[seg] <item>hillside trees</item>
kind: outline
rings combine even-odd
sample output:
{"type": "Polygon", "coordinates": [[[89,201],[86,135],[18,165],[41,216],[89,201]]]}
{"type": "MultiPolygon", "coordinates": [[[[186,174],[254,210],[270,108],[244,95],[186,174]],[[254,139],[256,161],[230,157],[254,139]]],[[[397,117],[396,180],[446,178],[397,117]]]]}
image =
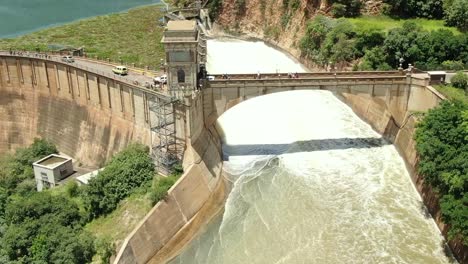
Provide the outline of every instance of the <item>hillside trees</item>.
{"type": "Polygon", "coordinates": [[[445,18],[447,25],[454,26],[465,32],[468,31],[468,1],[464,0],[445,0],[444,6],[445,12],[445,18]]]}
{"type": "Polygon", "coordinates": [[[462,69],[468,66],[468,34],[454,35],[451,31],[443,29],[428,32],[414,22],[406,22],[399,28],[392,29],[387,33],[374,29],[364,29],[356,28],[345,19],[334,20],[323,16],[317,16],[308,23],[305,35],[301,39],[299,46],[303,56],[320,66],[349,64],[362,57],[361,63],[354,69],[371,70],[382,70],[397,69],[401,57],[404,61],[403,67],[407,67],[410,63],[421,70],[440,69],[462,69]]]}
{"type": "MultiPolygon", "coordinates": [[[[13,263],[17,264],[36,263],[89,263],[97,249],[103,258],[108,259],[113,250],[111,242],[104,250],[99,240],[94,244],[94,236],[86,232],[83,226],[94,218],[111,212],[116,208],[120,201],[137,190],[149,191],[151,180],[155,174],[153,162],[149,155],[147,147],[140,144],[132,144],[112,158],[105,169],[85,187],[80,187],[75,184],[68,184],[64,186],[41,192],[36,192],[31,166],[32,162],[46,155],[57,152],[56,147],[44,140],[36,140],[31,147],[17,150],[16,154],[0,160],[0,263],[13,263]],[[29,185],[32,180],[32,188],[24,188],[29,185]]],[[[174,176],[162,186],[159,181],[155,183],[155,188],[166,192],[172,185],[178,177],[174,176]]]]}
{"type": "Polygon", "coordinates": [[[53,196],[47,192],[41,192],[37,193],[32,193],[28,196],[11,198],[11,201],[7,204],[4,217],[6,227],[1,237],[0,243],[1,253],[6,259],[20,263],[82,263],[89,262],[94,253],[92,237],[81,232],[83,220],[77,205],[65,198],[60,196],[53,196]]]}
{"type": "Polygon", "coordinates": [[[332,11],[331,11],[335,17],[355,17],[360,15],[362,6],[362,2],[359,0],[333,0],[333,1],[328,2],[332,4],[332,11]]]}
{"type": "Polygon", "coordinates": [[[465,245],[468,245],[468,151],[468,110],[468,106],[462,102],[456,101],[443,101],[440,106],[429,111],[424,118],[418,125],[415,137],[417,145],[416,149],[420,157],[418,170],[424,177],[426,183],[434,187],[441,197],[441,211],[444,222],[451,226],[449,237],[453,238],[457,237],[461,238],[465,245]]]}
{"type": "Polygon", "coordinates": [[[392,14],[402,17],[422,17],[434,19],[439,19],[443,17],[443,0],[384,0],[391,8],[392,14]]]}

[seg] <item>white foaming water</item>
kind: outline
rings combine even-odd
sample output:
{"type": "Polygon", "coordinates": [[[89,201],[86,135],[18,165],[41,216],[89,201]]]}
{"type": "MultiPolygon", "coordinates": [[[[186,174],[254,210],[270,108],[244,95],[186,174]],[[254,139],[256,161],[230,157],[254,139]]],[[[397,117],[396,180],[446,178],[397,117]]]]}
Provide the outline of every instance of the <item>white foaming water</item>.
{"type": "Polygon", "coordinates": [[[222,74],[227,73],[231,74],[244,73],[255,73],[296,72],[304,72],[307,70],[291,57],[282,53],[260,41],[251,42],[247,41],[232,39],[217,39],[215,40],[208,40],[207,46],[208,50],[207,63],[207,71],[211,74],[222,74]]]}
{"type": "Polygon", "coordinates": [[[219,118],[218,125],[223,131],[223,150],[226,160],[223,167],[234,185],[226,203],[224,212],[211,222],[206,228],[172,263],[226,264],[263,263],[413,263],[448,263],[449,259],[444,254],[442,238],[431,218],[425,216],[421,201],[412,184],[402,159],[393,146],[384,140],[367,124],[361,120],[344,104],[331,93],[326,91],[292,91],[253,98],[234,107],[219,118]]]}

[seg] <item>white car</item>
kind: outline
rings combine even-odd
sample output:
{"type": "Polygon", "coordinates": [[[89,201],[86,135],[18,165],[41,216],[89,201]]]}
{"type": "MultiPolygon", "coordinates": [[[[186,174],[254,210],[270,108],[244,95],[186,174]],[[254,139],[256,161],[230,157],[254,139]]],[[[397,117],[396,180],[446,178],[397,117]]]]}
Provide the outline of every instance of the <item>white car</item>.
{"type": "Polygon", "coordinates": [[[160,77],[160,81],[162,84],[166,84],[167,82],[167,75],[163,75],[161,76],[160,77]]]}
{"type": "Polygon", "coordinates": [[[215,76],[208,75],[207,78],[210,82],[211,81],[215,80],[215,76]]]}
{"type": "Polygon", "coordinates": [[[63,56],[61,60],[64,62],[72,63],[74,62],[74,58],[71,56],[63,56]]]}

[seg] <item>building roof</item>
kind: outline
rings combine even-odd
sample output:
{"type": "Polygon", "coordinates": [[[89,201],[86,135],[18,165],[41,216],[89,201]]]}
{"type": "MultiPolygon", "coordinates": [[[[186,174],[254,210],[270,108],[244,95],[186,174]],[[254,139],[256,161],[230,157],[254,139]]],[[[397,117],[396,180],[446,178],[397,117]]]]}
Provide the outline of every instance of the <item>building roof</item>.
{"type": "Polygon", "coordinates": [[[444,71],[428,71],[426,72],[430,75],[444,75],[447,73],[444,71]]]}
{"type": "Polygon", "coordinates": [[[76,180],[83,184],[87,185],[90,179],[96,177],[100,171],[101,171],[105,168],[101,168],[101,169],[96,170],[82,175],[77,177],[76,180]]]}
{"type": "Polygon", "coordinates": [[[167,25],[167,30],[172,31],[195,31],[196,29],[196,22],[191,20],[178,20],[176,21],[169,21],[167,25]]]}
{"type": "Polygon", "coordinates": [[[72,160],[73,159],[63,156],[61,156],[56,154],[52,154],[48,156],[33,163],[34,166],[38,166],[47,168],[52,169],[53,169],[67,162],[72,160]]]}

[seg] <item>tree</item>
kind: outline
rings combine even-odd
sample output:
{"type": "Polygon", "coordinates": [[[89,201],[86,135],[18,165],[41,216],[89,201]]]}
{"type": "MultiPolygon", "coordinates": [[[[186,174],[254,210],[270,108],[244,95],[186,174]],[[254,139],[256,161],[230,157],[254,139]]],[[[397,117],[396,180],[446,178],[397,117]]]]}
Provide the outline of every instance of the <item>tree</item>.
{"type": "Polygon", "coordinates": [[[458,28],[462,31],[467,31],[468,29],[468,1],[464,0],[446,0],[444,4],[445,18],[447,25],[452,26],[454,26],[458,28]]]}
{"type": "Polygon", "coordinates": [[[332,12],[335,17],[343,17],[341,16],[350,17],[355,17],[360,15],[361,13],[360,11],[362,7],[362,3],[361,0],[334,0],[332,6],[332,12]]]}
{"type": "Polygon", "coordinates": [[[93,242],[93,238],[88,235],[84,235],[81,228],[83,221],[77,205],[61,195],[53,196],[47,192],[41,192],[22,197],[21,196],[15,197],[8,202],[5,212],[5,218],[6,228],[4,233],[0,240],[0,247],[9,261],[18,261],[18,263],[85,263],[91,260],[94,253],[93,242]]]}
{"type": "Polygon", "coordinates": [[[302,55],[312,59],[318,52],[326,36],[329,31],[333,26],[333,21],[329,18],[322,15],[316,15],[313,20],[307,23],[306,31],[300,42],[300,48],[302,55]]]}
{"type": "Polygon", "coordinates": [[[425,50],[427,50],[427,32],[424,32],[421,27],[414,22],[405,22],[401,28],[397,28],[390,30],[384,44],[384,49],[388,56],[387,62],[390,66],[395,67],[399,64],[399,59],[403,58],[406,64],[410,63],[414,64],[422,59],[426,56],[425,50]]]}
{"type": "Polygon", "coordinates": [[[392,68],[386,63],[387,57],[387,55],[382,48],[378,47],[375,47],[369,50],[366,50],[365,54],[359,66],[360,71],[361,70],[391,70],[392,68]]]}
{"type": "Polygon", "coordinates": [[[344,17],[346,14],[346,6],[342,4],[338,3],[334,3],[332,6],[331,11],[332,15],[337,18],[344,17]]]}
{"type": "Polygon", "coordinates": [[[468,89],[468,75],[463,72],[459,71],[461,72],[458,72],[452,77],[451,82],[454,87],[461,89],[468,89]]]}
{"type": "Polygon", "coordinates": [[[445,195],[441,200],[441,205],[442,217],[445,222],[450,223],[450,229],[448,233],[449,238],[454,239],[452,238],[460,237],[465,245],[468,245],[468,195],[466,192],[461,199],[457,199],[454,195],[445,195]]]}
{"type": "Polygon", "coordinates": [[[467,142],[468,131],[462,127],[463,119],[462,113],[467,109],[466,105],[458,101],[451,102],[447,101],[443,101],[440,106],[429,111],[423,120],[418,125],[415,138],[417,143],[416,149],[420,155],[419,172],[425,177],[426,181],[439,189],[443,193],[451,193],[459,195],[461,193],[451,187],[449,178],[458,175],[468,175],[468,140],[467,142]],[[443,175],[447,172],[453,176],[443,175]]]}
{"type": "Polygon", "coordinates": [[[445,222],[450,226],[449,237],[454,238],[459,236],[466,245],[468,245],[468,195],[467,197],[468,186],[468,106],[462,102],[456,101],[452,102],[448,101],[443,101],[439,106],[429,111],[421,122],[418,124],[415,136],[416,142],[416,149],[420,157],[420,161],[418,167],[418,172],[424,176],[425,183],[431,185],[439,194],[442,198],[440,201],[442,216],[445,222]]]}
{"type": "Polygon", "coordinates": [[[363,56],[366,51],[366,50],[371,49],[375,47],[382,46],[385,40],[385,36],[384,32],[377,30],[373,29],[369,30],[360,30],[358,29],[356,36],[355,46],[356,50],[358,56],[363,56]]]}
{"type": "Polygon", "coordinates": [[[15,189],[19,183],[28,179],[33,179],[34,177],[32,163],[48,155],[58,152],[56,147],[51,143],[45,140],[36,138],[31,146],[27,148],[18,149],[13,157],[7,158],[4,165],[5,167],[3,173],[0,173],[0,186],[2,186],[7,190],[9,194],[15,192],[15,189]]]}
{"type": "Polygon", "coordinates": [[[338,19],[336,22],[334,27],[328,32],[321,48],[321,53],[323,58],[330,62],[334,64],[340,64],[351,61],[355,55],[354,41],[353,37],[355,36],[354,26],[346,19],[338,19]]]}
{"type": "Polygon", "coordinates": [[[443,0],[385,0],[385,3],[389,4],[392,8],[392,14],[403,17],[422,17],[434,19],[439,19],[443,17],[443,0]]]}
{"type": "Polygon", "coordinates": [[[91,179],[82,193],[82,196],[90,218],[94,218],[111,212],[115,209],[120,201],[129,195],[137,188],[150,181],[155,174],[155,170],[153,162],[150,156],[148,147],[141,144],[132,144],[122,151],[113,157],[105,167],[95,178],[91,179]]]}

